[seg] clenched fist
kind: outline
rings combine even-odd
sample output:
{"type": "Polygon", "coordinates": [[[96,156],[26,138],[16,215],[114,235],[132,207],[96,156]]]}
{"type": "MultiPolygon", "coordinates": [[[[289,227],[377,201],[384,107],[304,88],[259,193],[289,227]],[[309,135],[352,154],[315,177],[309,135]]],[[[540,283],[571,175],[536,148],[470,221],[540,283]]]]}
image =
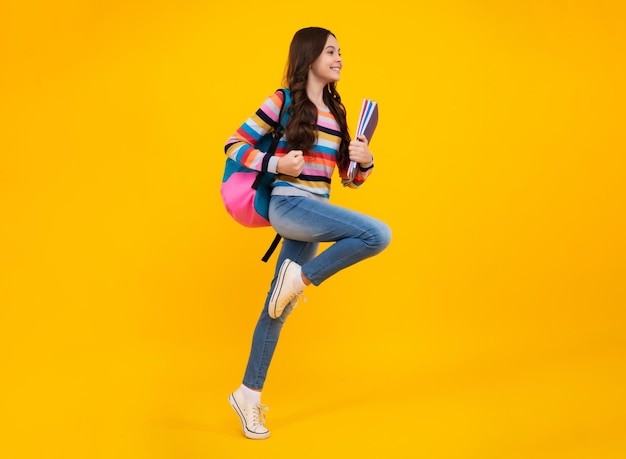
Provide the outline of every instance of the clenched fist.
{"type": "Polygon", "coordinates": [[[292,150],[284,156],[279,158],[277,165],[277,172],[282,174],[289,175],[295,177],[299,176],[302,171],[304,167],[304,163],[303,152],[300,150],[292,150]]]}

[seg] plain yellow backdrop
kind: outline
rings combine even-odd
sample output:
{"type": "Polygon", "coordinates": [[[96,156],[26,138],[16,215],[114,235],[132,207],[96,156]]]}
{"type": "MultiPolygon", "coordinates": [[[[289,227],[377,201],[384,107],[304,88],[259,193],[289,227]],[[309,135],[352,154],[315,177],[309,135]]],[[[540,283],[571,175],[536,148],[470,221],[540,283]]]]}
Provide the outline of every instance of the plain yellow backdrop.
{"type": "Polygon", "coordinates": [[[625,225],[625,10],[621,0],[416,1],[260,2],[29,0],[4,2],[0,10],[0,212],[0,458],[208,458],[273,457],[574,458],[605,459],[626,457],[625,345],[626,266],[625,225]],[[312,288],[286,324],[263,394],[273,437],[264,442],[245,441],[225,397],[240,384],[254,327],[273,269],[259,260],[273,236],[272,230],[239,228],[224,211],[219,196],[224,141],[281,83],[290,39],[298,28],[312,25],[327,27],[337,34],[345,62],[339,89],[353,127],[363,97],[379,101],[380,123],[370,146],[376,157],[376,171],[359,191],[333,187],[333,201],[384,219],[393,228],[393,242],[386,251],[312,288]]]}

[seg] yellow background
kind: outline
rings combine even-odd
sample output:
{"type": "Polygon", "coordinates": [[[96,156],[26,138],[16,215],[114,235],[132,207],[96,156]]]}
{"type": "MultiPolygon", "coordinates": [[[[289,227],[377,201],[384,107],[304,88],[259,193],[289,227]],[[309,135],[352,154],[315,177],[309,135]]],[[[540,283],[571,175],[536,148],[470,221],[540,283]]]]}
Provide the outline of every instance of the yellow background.
{"type": "Polygon", "coordinates": [[[626,458],[625,284],[625,7],[617,0],[440,1],[222,2],[146,0],[5,1],[0,8],[0,212],[0,458],[237,458],[241,457],[608,458],[626,458]],[[339,87],[353,127],[363,96],[380,103],[380,123],[371,145],[378,165],[369,182],[357,191],[334,187],[333,201],[387,220],[395,235],[388,250],[309,290],[285,327],[263,396],[273,437],[265,442],[246,441],[225,398],[241,381],[253,330],[273,269],[259,260],[274,233],[238,227],[223,210],[219,195],[224,141],[281,82],[289,41],[297,28],[317,24],[336,32],[346,64],[339,87]]]}

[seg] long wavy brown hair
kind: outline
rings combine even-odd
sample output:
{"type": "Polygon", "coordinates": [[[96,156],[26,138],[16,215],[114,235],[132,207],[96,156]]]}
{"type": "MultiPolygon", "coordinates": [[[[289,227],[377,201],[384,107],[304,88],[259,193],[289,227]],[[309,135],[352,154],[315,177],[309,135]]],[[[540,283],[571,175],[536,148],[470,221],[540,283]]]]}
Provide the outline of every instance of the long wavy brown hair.
{"type": "MultiPolygon", "coordinates": [[[[297,31],[291,42],[285,78],[285,83],[291,91],[292,104],[290,110],[290,119],[286,126],[285,135],[291,148],[305,152],[310,150],[317,139],[317,119],[318,113],[316,105],[308,98],[306,90],[309,67],[322,53],[329,35],[335,36],[332,32],[326,29],[317,27],[308,27],[297,31]]],[[[345,108],[337,91],[335,82],[328,84],[323,93],[324,102],[330,110],[339,125],[342,138],[337,156],[337,164],[341,170],[346,170],[349,162],[348,147],[351,139],[347,125],[345,108]]]]}

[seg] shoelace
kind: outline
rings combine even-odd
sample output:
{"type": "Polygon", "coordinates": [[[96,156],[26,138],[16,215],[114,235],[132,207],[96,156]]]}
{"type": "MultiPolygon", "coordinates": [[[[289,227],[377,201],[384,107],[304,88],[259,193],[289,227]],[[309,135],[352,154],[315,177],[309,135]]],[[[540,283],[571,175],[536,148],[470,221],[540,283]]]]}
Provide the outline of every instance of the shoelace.
{"type": "Polygon", "coordinates": [[[305,296],[303,292],[297,292],[293,298],[288,302],[287,307],[291,306],[292,310],[296,308],[298,304],[298,299],[301,298],[303,302],[307,301],[305,296]]]}
{"type": "Polygon", "coordinates": [[[265,422],[265,414],[264,412],[269,410],[268,406],[264,404],[258,404],[260,405],[253,406],[252,411],[253,424],[255,425],[259,425],[264,426],[265,422]]]}

